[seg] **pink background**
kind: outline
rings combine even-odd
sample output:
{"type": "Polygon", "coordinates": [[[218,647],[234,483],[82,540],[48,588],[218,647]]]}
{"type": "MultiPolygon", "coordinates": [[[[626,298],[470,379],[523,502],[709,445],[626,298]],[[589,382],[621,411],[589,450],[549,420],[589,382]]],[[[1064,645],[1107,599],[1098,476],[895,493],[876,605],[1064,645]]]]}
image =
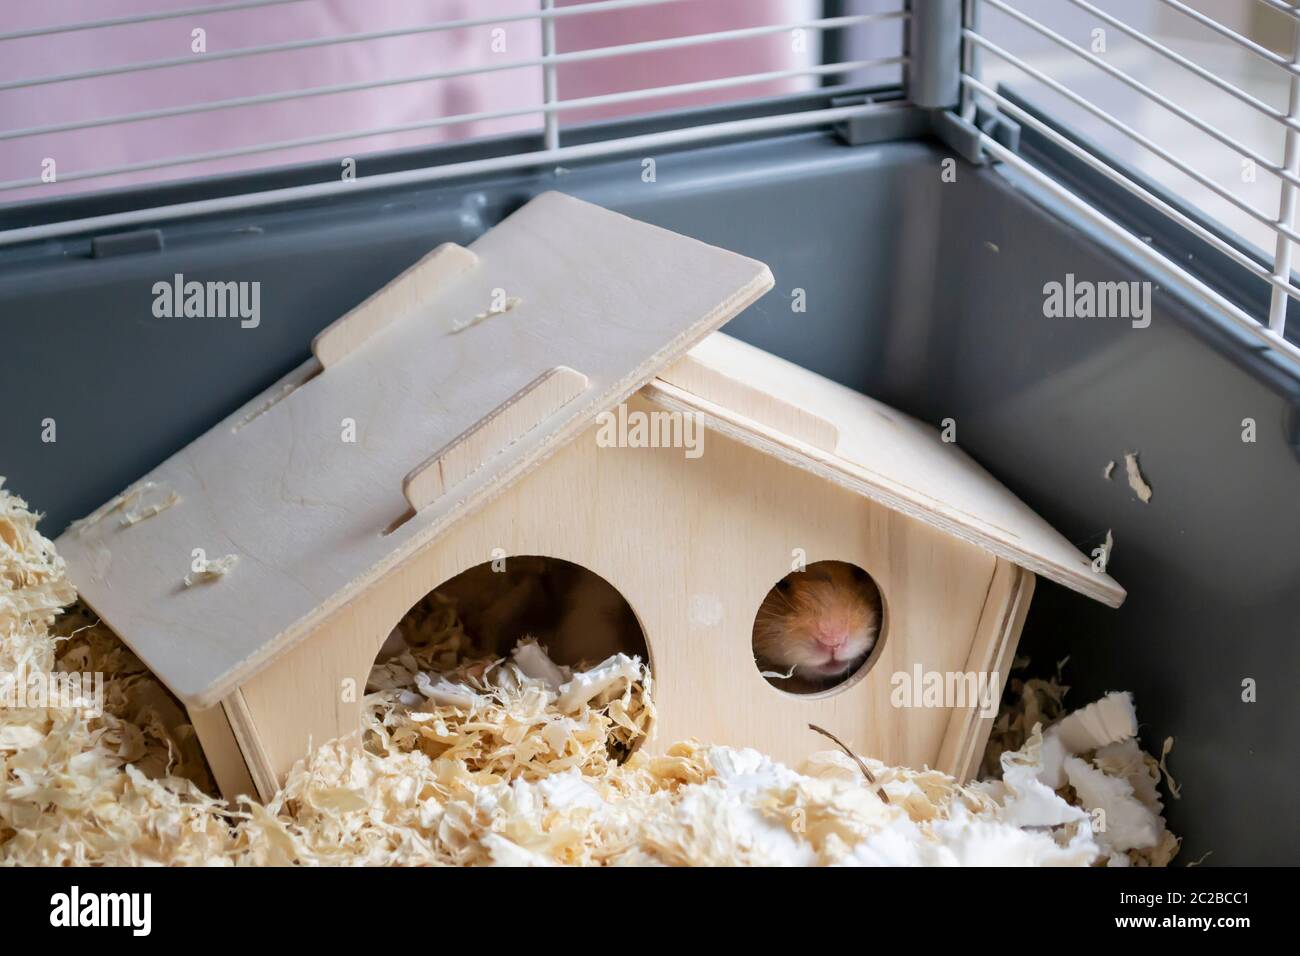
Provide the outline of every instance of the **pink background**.
{"type": "MultiPolygon", "coordinates": [[[[192,29],[205,28],[208,53],[281,42],[536,10],[539,0],[305,0],[285,5],[0,42],[0,83],[155,59],[193,56],[194,64],[0,92],[0,131],[274,92],[524,60],[541,55],[541,30],[536,20],[502,24],[508,49],[493,53],[490,26],[208,62],[190,50],[192,29]]],[[[80,181],[65,178],[81,171],[304,137],[378,128],[457,114],[535,105],[542,101],[541,68],[527,67],[491,73],[0,141],[0,183],[40,176],[42,158],[54,157],[62,182],[0,191],[0,202],[344,156],[540,127],[540,114],[379,135],[80,181]]],[[[565,99],[742,74],[788,69],[819,61],[818,33],[809,30],[808,52],[795,53],[789,32],[769,36],[560,66],[559,97],[565,99]]],[[[810,18],[821,6],[808,0],[693,0],[557,20],[557,48],[562,52],[810,18]]],[[[0,9],[0,33],[40,26],[189,7],[196,0],[50,0],[22,4],[7,0],[0,9]]],[[[818,78],[802,78],[561,113],[561,125],[810,88],[818,78]]],[[[577,5],[586,0],[559,0],[560,7],[577,5]]]]}

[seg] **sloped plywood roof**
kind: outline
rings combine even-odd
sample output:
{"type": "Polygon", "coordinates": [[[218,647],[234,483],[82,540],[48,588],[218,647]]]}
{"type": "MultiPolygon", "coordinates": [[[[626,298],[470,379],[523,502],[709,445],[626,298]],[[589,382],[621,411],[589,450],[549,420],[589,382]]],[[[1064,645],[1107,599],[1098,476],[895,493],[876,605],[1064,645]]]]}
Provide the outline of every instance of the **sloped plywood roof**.
{"type": "Polygon", "coordinates": [[[796,365],[718,332],[691,350],[687,356],[661,373],[646,390],[652,399],[677,410],[702,412],[716,429],[936,527],[978,545],[1033,572],[1111,606],[1120,606],[1126,591],[1107,574],[1093,570],[1092,561],[954,444],[943,442],[937,429],[796,365]]]}
{"type": "Polygon", "coordinates": [[[537,463],[772,286],[765,265],[553,192],[538,197],[465,250],[443,248],[418,264],[321,336],[315,347],[324,369],[311,362],[221,423],[58,540],[80,594],[189,706],[210,706],[310,630],[317,621],[537,463]],[[191,576],[192,553],[201,547],[210,560],[236,555],[234,567],[220,577],[191,576]],[[355,422],[355,443],[344,441],[345,419],[355,422]],[[129,521],[170,500],[180,499],[136,523],[129,521]]]}

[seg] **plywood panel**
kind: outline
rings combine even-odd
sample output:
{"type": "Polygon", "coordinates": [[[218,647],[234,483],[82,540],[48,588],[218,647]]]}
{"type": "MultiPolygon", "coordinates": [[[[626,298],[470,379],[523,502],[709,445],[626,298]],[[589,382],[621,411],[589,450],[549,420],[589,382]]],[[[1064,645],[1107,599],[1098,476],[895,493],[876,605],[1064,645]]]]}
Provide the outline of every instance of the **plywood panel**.
{"type": "Polygon", "coordinates": [[[953,711],[937,768],[962,779],[972,776],[978,768],[990,735],[1033,593],[1035,582],[1034,575],[1006,561],[999,561],[965,670],[972,675],[986,675],[996,690],[989,713],[968,708],[953,711]]]}
{"type": "Polygon", "coordinates": [[[218,705],[206,710],[190,710],[189,716],[197,734],[211,773],[222,794],[232,803],[242,796],[257,797],[258,793],[223,707],[218,705]]]}
{"type": "Polygon", "coordinates": [[[937,429],[791,363],[725,335],[715,334],[698,344],[684,361],[662,372],[650,387],[652,398],[671,407],[708,414],[715,426],[740,439],[979,546],[1049,579],[1113,607],[1121,605],[1126,591],[1107,574],[1095,571],[1087,557],[954,444],[942,442],[937,429]],[[778,426],[791,418],[790,405],[834,427],[838,440],[830,452],[796,430],[778,426]]]}
{"type": "MultiPolygon", "coordinates": [[[[244,696],[259,726],[271,765],[281,775],[304,750],[309,736],[316,740],[355,729],[358,711],[338,705],[337,690],[344,676],[363,681],[379,645],[406,610],[437,585],[468,567],[490,560],[497,547],[509,554],[544,554],[578,563],[605,577],[627,597],[645,629],[655,672],[660,722],[653,747],[691,736],[739,746],[755,746],[793,764],[827,744],[805,726],[815,721],[864,753],[915,766],[937,763],[952,712],[942,708],[895,709],[890,703],[891,676],[920,664],[927,670],[966,669],[998,560],[991,553],[725,437],[706,432],[701,456],[688,460],[682,449],[599,448],[593,427],[536,471],[330,618],[321,635],[294,649],[244,686],[244,696]],[[886,629],[870,672],[840,693],[804,698],[776,690],[761,677],[751,657],[752,618],[770,586],[789,571],[795,549],[802,549],[808,562],[834,558],[859,564],[877,579],[886,604],[886,629]]],[[[639,397],[628,404],[632,413],[657,410],[639,397]]]]}
{"type": "Polygon", "coordinates": [[[179,502],[147,520],[127,525],[111,504],[59,538],[58,547],[82,596],[187,706],[209,707],[307,634],[316,623],[571,440],[597,413],[627,396],[659,369],[771,287],[771,275],[763,264],[552,192],[537,198],[472,245],[474,263],[445,253],[427,263],[438,281],[425,283],[408,273],[395,292],[382,291],[342,328],[343,341],[317,343],[329,366],[313,377],[306,369],[259,397],[145,477],[179,502]],[[587,377],[589,387],[406,522],[403,477],[557,365],[587,377]],[[194,548],[214,559],[233,554],[238,562],[227,575],[186,587],[194,548]],[[355,443],[343,440],[350,423],[355,427],[355,443]]]}

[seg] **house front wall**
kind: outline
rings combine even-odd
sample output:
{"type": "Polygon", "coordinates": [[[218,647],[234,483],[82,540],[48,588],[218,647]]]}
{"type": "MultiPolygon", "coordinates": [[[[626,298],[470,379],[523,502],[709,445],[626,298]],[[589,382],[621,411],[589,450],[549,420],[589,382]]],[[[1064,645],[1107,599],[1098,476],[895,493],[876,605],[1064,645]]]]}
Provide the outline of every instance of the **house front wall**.
{"type": "Polygon", "coordinates": [[[581,564],[615,585],[636,611],[650,649],[659,717],[652,750],[689,737],[738,746],[752,746],[792,764],[828,744],[806,726],[811,722],[830,730],[856,750],[892,763],[936,766],[954,711],[950,701],[928,699],[920,682],[967,673],[980,627],[989,628],[986,603],[1007,593],[995,585],[995,572],[1008,566],[987,552],[712,431],[691,447],[625,447],[637,442],[636,417],[658,409],[637,395],[627,403],[628,427],[596,426],[324,621],[317,631],[249,680],[225,703],[248,721],[251,744],[240,743],[260,790],[281,779],[309,745],[356,731],[367,673],[384,638],[407,611],[428,592],[461,571],[504,554],[542,554],[581,564]],[[886,610],[882,635],[865,669],[835,690],[818,696],[788,694],[766,683],[752,659],[751,634],[754,617],[767,591],[799,561],[844,560],[866,569],[881,589],[886,610]]]}

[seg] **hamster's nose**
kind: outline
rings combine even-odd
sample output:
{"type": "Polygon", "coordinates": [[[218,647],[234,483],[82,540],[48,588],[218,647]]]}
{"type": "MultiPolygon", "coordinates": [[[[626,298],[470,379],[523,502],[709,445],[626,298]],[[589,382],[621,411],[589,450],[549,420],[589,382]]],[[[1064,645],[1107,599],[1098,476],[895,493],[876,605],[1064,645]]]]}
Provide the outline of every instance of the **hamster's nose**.
{"type": "Polygon", "coordinates": [[[817,639],[819,643],[830,649],[837,648],[846,642],[848,637],[848,629],[835,623],[820,622],[817,628],[817,639]]]}

